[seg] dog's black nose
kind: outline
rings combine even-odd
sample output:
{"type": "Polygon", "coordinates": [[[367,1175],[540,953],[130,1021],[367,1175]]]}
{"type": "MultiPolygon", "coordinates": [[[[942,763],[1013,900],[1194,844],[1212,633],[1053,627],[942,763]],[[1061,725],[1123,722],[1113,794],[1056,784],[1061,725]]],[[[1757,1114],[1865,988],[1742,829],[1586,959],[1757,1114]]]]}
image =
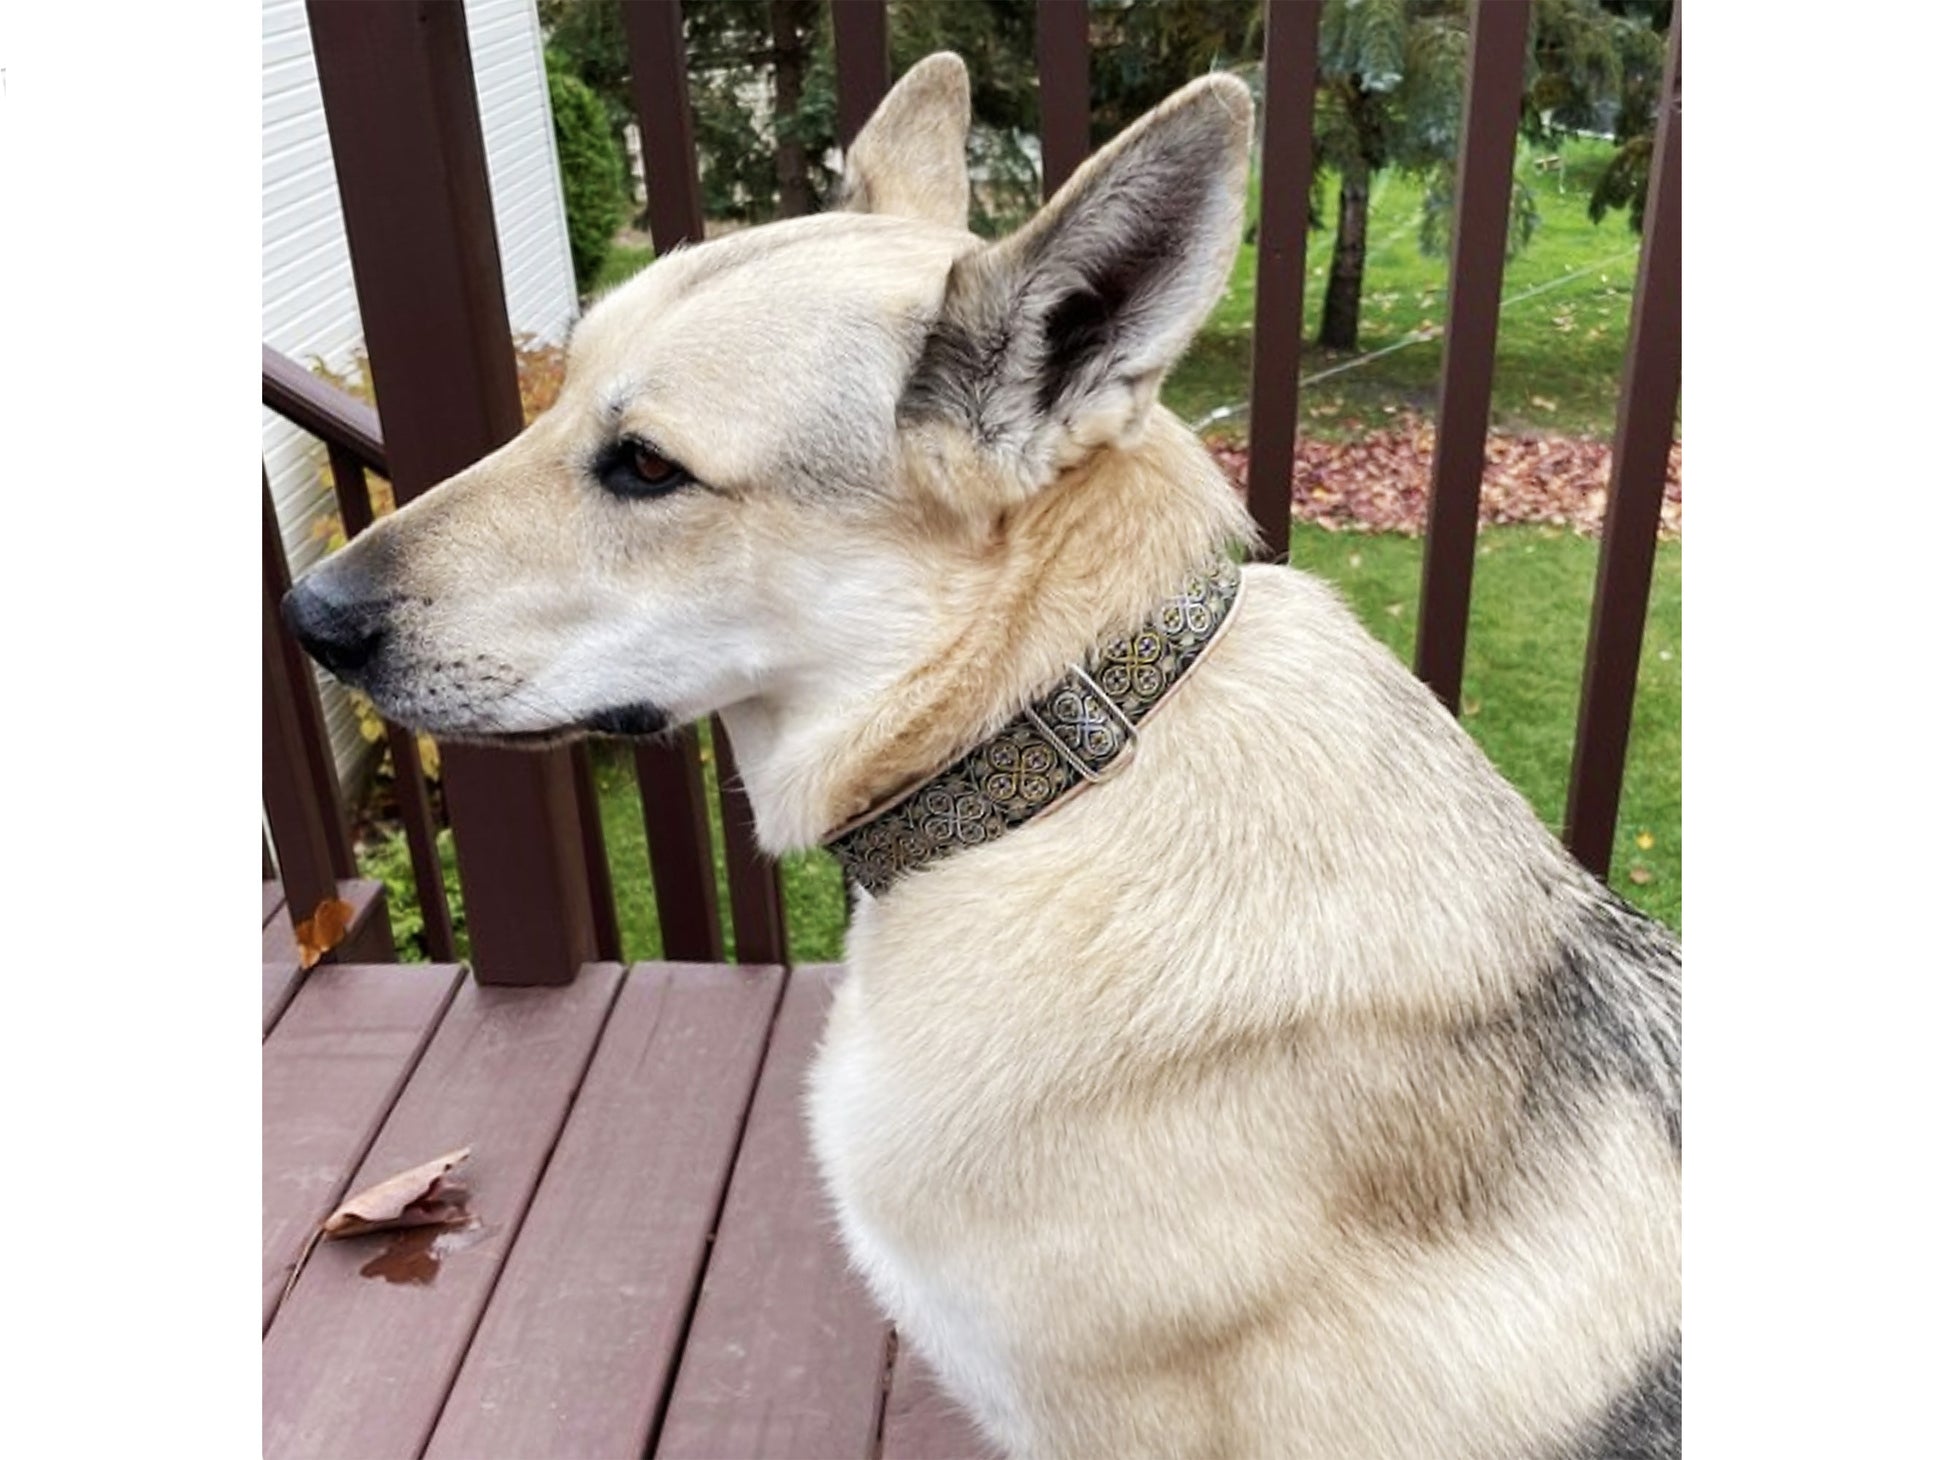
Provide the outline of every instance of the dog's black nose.
{"type": "Polygon", "coordinates": [[[335,676],[350,678],[371,661],[384,639],[386,614],[384,602],[367,600],[344,603],[331,599],[307,577],[287,593],[280,608],[286,626],[306,651],[335,676]]]}

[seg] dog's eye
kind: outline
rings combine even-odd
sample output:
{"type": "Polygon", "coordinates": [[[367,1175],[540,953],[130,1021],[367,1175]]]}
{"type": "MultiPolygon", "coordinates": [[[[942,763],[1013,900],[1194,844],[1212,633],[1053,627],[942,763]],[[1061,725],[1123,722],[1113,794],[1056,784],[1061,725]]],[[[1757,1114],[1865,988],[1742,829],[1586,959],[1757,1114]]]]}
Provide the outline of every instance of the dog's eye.
{"type": "Polygon", "coordinates": [[[597,474],[604,488],[615,495],[636,498],[664,495],[692,482],[694,478],[687,470],[646,443],[634,439],[615,442],[605,453],[598,465],[597,474]]]}

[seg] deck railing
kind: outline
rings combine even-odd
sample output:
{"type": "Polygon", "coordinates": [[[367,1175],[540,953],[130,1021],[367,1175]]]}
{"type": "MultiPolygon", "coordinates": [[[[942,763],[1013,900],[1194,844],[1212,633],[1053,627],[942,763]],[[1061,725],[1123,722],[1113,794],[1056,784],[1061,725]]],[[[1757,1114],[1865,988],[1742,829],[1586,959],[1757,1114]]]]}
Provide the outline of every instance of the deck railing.
{"type": "MultiPolygon", "coordinates": [[[[366,472],[384,474],[404,502],[497,446],[521,427],[514,368],[461,0],[307,0],[368,355],[382,386],[378,413],[265,349],[264,403],[324,441],[347,535],[371,523],[366,472]]],[[[1613,842],[1680,374],[1680,12],[1671,25],[1563,834],[1582,862],[1606,876],[1613,842]]],[[[1474,0],[1415,669],[1450,708],[1459,701],[1530,0],[1474,0]]],[[[619,956],[619,935],[587,750],[524,754],[452,746],[442,757],[476,972],[486,982],[564,982],[589,958],[619,956]]],[[[1246,497],[1271,559],[1288,558],[1321,0],[1265,0],[1262,185],[1246,497]]],[[[287,572],[265,485],[265,804],[293,912],[349,869],[350,848],[310,675],[272,612],[287,572]]],[[[666,958],[717,961],[725,955],[711,848],[700,732],[693,725],[673,740],[634,751],[666,958]]],[[[622,0],[657,251],[704,236],[688,98],[681,0],[622,0]]],[[[1089,151],[1087,0],[1038,0],[1043,189],[1050,196],[1089,151]]],[[[727,735],[715,730],[735,956],[743,962],[782,962],[786,939],[777,871],[758,856],[727,735]]],[[[886,0],[831,0],[841,141],[849,143],[889,85],[886,0]]],[[[412,735],[387,728],[416,883],[434,957],[452,956],[431,810],[412,735]]]]}

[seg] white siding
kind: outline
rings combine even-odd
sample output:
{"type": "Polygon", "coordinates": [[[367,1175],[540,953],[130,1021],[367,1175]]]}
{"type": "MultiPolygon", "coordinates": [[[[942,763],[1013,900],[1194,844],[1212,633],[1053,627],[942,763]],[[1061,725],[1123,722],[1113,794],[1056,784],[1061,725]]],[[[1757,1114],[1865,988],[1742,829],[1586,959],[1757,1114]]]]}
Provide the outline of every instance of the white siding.
{"type": "MultiPolygon", "coordinates": [[[[264,343],[303,363],[321,360],[336,370],[349,369],[362,333],[303,0],[263,0],[262,164],[262,326],[264,343]]],[[[577,308],[535,0],[467,0],[466,12],[510,322],[514,330],[558,342],[577,308]]],[[[294,574],[317,560],[325,546],[318,527],[334,510],[317,443],[266,410],[263,414],[263,456],[294,574]]],[[[366,753],[348,704],[334,683],[322,682],[325,712],[341,774],[350,774],[366,753]]]]}

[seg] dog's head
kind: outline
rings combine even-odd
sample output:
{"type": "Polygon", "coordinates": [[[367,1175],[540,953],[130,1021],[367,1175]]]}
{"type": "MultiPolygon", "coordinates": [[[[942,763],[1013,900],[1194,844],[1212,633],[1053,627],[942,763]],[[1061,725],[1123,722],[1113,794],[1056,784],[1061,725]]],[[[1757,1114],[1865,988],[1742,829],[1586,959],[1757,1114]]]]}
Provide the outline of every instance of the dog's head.
{"type": "Polygon", "coordinates": [[[847,154],[842,211],[762,226],[671,253],[596,304],[573,331],[559,402],[513,441],[382,521],[300,581],[285,602],[286,621],[321,664],[367,692],[387,717],[445,735],[519,741],[590,730],[641,734],[800,685],[827,683],[898,652],[886,623],[910,611],[927,566],[913,544],[943,532],[978,537],[1089,454],[1139,437],[1165,373],[1223,290],[1240,234],[1251,108],[1245,87],[1218,75],[1186,87],[1092,159],[1035,218],[1008,239],[987,245],[966,230],[968,79],[958,58],[939,54],[913,68],[891,92],[847,154]]]}

